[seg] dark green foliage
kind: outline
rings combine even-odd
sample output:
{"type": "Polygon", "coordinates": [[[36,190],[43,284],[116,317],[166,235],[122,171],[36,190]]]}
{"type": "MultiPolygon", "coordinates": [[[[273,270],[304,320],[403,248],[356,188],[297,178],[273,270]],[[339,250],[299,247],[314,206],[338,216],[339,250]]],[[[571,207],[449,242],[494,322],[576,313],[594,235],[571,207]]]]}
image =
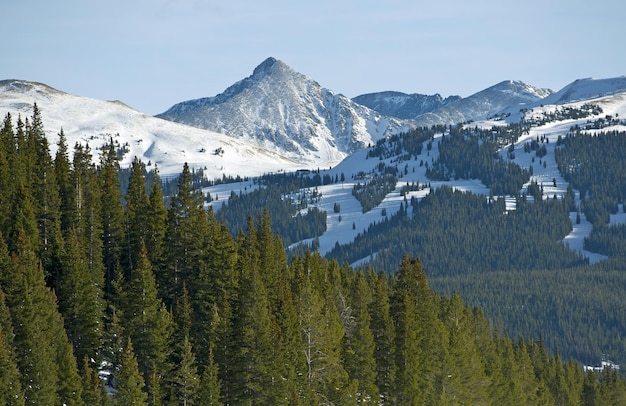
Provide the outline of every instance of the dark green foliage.
{"type": "Polygon", "coordinates": [[[112,138],[108,145],[104,145],[100,158],[100,165],[98,169],[99,181],[100,185],[102,237],[102,250],[107,293],[114,273],[115,269],[121,263],[122,248],[125,234],[125,218],[122,206],[122,201],[118,178],[119,168],[119,164],[112,138]]]}
{"type": "Polygon", "coordinates": [[[465,129],[458,129],[439,139],[439,157],[427,171],[427,176],[433,180],[466,179],[479,179],[488,187],[495,196],[508,195],[517,196],[523,184],[527,181],[532,173],[511,162],[506,162],[497,152],[502,146],[515,141],[521,133],[519,128],[513,126],[511,131],[507,132],[502,129],[495,130],[465,129]]]}
{"type": "Polygon", "coordinates": [[[626,200],[626,178],[624,174],[626,170],[626,157],[623,153],[626,148],[626,132],[620,132],[614,131],[606,133],[588,134],[575,130],[562,139],[561,147],[556,149],[556,158],[559,169],[565,180],[571,183],[574,189],[578,189],[583,200],[581,204],[583,211],[587,217],[595,226],[608,223],[608,214],[617,212],[617,204],[626,200]]]}
{"type": "Polygon", "coordinates": [[[562,268],[583,264],[583,259],[558,242],[570,231],[571,225],[568,214],[560,203],[551,199],[543,204],[533,204],[518,200],[517,210],[506,212],[503,199],[490,202],[483,196],[453,190],[447,187],[441,187],[414,205],[413,216],[409,218],[402,212],[385,222],[371,226],[351,244],[335,247],[328,256],[341,261],[351,262],[378,253],[371,263],[375,268],[393,271],[399,266],[399,260],[405,252],[412,252],[419,256],[432,276],[447,275],[460,275],[487,270],[562,268]]]}
{"type": "Polygon", "coordinates": [[[174,372],[173,382],[175,394],[175,398],[178,404],[188,405],[190,406],[196,404],[195,400],[201,383],[200,378],[197,373],[197,368],[194,355],[192,351],[192,347],[188,337],[185,337],[183,342],[181,354],[179,356],[180,360],[174,372]]]}
{"type": "Polygon", "coordinates": [[[74,347],[74,352],[78,359],[88,358],[96,360],[101,360],[100,350],[102,345],[104,310],[104,300],[102,296],[102,289],[94,283],[89,271],[85,254],[81,248],[76,231],[72,228],[69,232],[61,260],[63,272],[57,283],[57,293],[59,304],[59,309],[64,319],[68,336],[74,347]]]}
{"type": "Polygon", "coordinates": [[[127,341],[121,361],[120,369],[116,375],[115,393],[114,396],[115,405],[123,406],[132,405],[147,405],[148,394],[144,390],[144,381],[138,369],[138,364],[133,349],[132,343],[129,337],[127,341]]]}
{"type": "Polygon", "coordinates": [[[16,356],[13,343],[13,328],[11,324],[11,316],[5,302],[5,297],[3,292],[0,288],[0,403],[7,405],[24,405],[24,395],[19,378],[19,372],[16,361],[16,356]]]}
{"type": "Polygon", "coordinates": [[[423,147],[423,143],[436,134],[445,131],[445,128],[438,126],[434,126],[431,128],[423,127],[417,128],[406,133],[391,136],[380,140],[368,151],[367,158],[374,158],[385,159],[394,156],[394,157],[403,154],[400,159],[404,161],[421,154],[423,147]]]}
{"type": "MultiPolygon", "coordinates": [[[[315,208],[309,208],[303,213],[302,209],[306,209],[306,202],[298,205],[291,196],[284,196],[287,192],[284,187],[269,184],[245,194],[231,194],[227,203],[216,204],[216,216],[222,220],[233,233],[246,229],[246,216],[242,216],[242,212],[255,218],[262,215],[263,211],[267,210],[273,221],[273,230],[281,235],[285,245],[289,245],[295,242],[321,235],[326,229],[326,212],[315,208]]],[[[312,195],[316,194],[314,189],[312,195]]]]}
{"type": "Polygon", "coordinates": [[[209,358],[203,374],[201,378],[200,388],[197,394],[198,398],[198,404],[206,406],[221,406],[220,397],[220,389],[221,383],[218,377],[218,367],[214,362],[212,351],[209,351],[209,358]]]}
{"type": "Polygon", "coordinates": [[[586,250],[597,253],[613,257],[626,257],[626,225],[622,224],[616,225],[601,225],[593,228],[593,229],[589,236],[584,241],[584,246],[586,250]]]}
{"type": "Polygon", "coordinates": [[[379,205],[387,194],[394,190],[397,182],[397,177],[393,174],[384,174],[381,176],[376,176],[362,184],[358,183],[353,187],[352,194],[361,204],[363,213],[366,213],[374,207],[379,205]]]}
{"type": "Polygon", "coordinates": [[[138,368],[143,375],[144,382],[149,382],[150,374],[154,372],[161,377],[167,374],[170,368],[167,362],[170,353],[172,329],[172,323],[171,316],[158,296],[154,274],[143,245],[136,266],[124,292],[124,296],[122,300],[122,307],[123,311],[122,324],[126,333],[133,342],[134,352],[137,357],[138,368]]]}

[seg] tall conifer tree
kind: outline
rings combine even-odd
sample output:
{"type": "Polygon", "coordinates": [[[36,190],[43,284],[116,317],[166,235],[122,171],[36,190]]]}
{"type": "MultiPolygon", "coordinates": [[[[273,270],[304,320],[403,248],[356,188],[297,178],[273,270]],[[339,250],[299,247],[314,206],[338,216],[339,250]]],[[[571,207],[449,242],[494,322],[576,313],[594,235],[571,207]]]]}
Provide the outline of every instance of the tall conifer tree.
{"type": "Polygon", "coordinates": [[[102,150],[100,160],[99,175],[101,206],[102,242],[104,267],[106,286],[106,292],[110,292],[110,284],[112,280],[115,268],[121,264],[121,258],[122,244],[124,240],[124,218],[119,181],[119,164],[114,144],[111,137],[109,144],[104,146],[102,150]]]}
{"type": "Polygon", "coordinates": [[[144,382],[148,382],[151,373],[155,371],[162,378],[169,372],[170,368],[167,362],[170,352],[171,345],[170,340],[172,333],[172,321],[171,316],[158,296],[153,272],[147,256],[145,246],[143,246],[136,267],[125,291],[123,303],[123,323],[125,330],[134,343],[134,351],[136,355],[139,369],[144,377],[144,382]]]}
{"type": "Polygon", "coordinates": [[[114,395],[115,405],[123,406],[132,405],[147,405],[148,394],[143,390],[145,381],[139,371],[137,360],[135,356],[131,339],[129,338],[125,347],[122,357],[120,368],[116,375],[116,391],[114,395]]]}
{"type": "MultiPolygon", "coordinates": [[[[21,386],[13,343],[13,328],[11,322],[11,316],[8,308],[5,303],[5,296],[0,285],[0,404],[15,406],[19,406],[24,405],[24,393],[21,386]]],[[[7,264],[8,259],[6,251],[6,247],[4,247],[4,252],[0,254],[3,258],[0,259],[0,267],[4,268],[7,264]]],[[[5,245],[1,241],[0,244],[5,245]]]]}
{"type": "Polygon", "coordinates": [[[59,309],[64,318],[67,334],[74,347],[76,357],[82,359],[86,357],[90,359],[100,360],[102,355],[100,353],[102,345],[104,313],[103,292],[101,288],[94,283],[88,268],[87,260],[76,233],[73,228],[68,231],[68,236],[62,260],[63,273],[58,283],[57,291],[59,303],[59,309]]]}

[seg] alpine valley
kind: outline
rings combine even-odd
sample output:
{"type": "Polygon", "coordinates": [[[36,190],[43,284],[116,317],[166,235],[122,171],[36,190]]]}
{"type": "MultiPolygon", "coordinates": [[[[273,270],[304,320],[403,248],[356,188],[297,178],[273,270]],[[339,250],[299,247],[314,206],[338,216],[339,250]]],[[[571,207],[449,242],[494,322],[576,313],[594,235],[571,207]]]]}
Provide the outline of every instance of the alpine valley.
{"type": "MultiPolygon", "coordinates": [[[[482,402],[479,392],[494,403],[497,377],[514,369],[467,371],[489,362],[474,355],[451,355],[460,348],[493,348],[493,359],[505,359],[506,345],[483,340],[481,331],[508,342],[532,361],[537,381],[525,404],[559,404],[559,391],[545,382],[548,364],[572,359],[581,364],[593,365],[608,354],[616,364],[626,363],[626,162],[626,77],[576,80],[557,92],[512,80],[500,82],[469,97],[413,94],[390,90],[348,98],[270,57],[254,69],[252,74],[214,96],[180,102],[153,118],[117,101],[104,101],[68,94],[41,83],[18,80],[0,81],[0,115],[7,117],[3,134],[13,134],[6,123],[15,120],[16,151],[20,151],[21,130],[34,131],[41,122],[52,156],[66,156],[76,172],[87,155],[104,196],[108,189],[106,169],[119,168],[118,187],[128,229],[122,246],[112,245],[106,221],[99,225],[106,278],[100,282],[109,301],[108,317],[117,318],[115,306],[134,303],[131,289],[114,300],[118,288],[153,263],[160,304],[153,309],[157,325],[172,315],[188,323],[176,328],[178,363],[194,348],[206,378],[225,402],[274,403],[278,398],[254,397],[276,381],[257,382],[248,369],[239,367],[263,339],[282,347],[301,340],[283,334],[293,326],[297,338],[311,332],[289,318],[293,299],[299,314],[319,312],[319,325],[336,341],[335,354],[343,371],[325,380],[339,366],[314,363],[315,354],[299,350],[276,358],[283,401],[298,400],[305,404],[342,404],[373,401],[364,391],[380,398],[379,404],[429,403],[429,399],[402,398],[402,367],[392,381],[383,381],[382,362],[402,356],[380,353],[378,378],[358,376],[357,346],[362,312],[397,312],[396,319],[374,321],[393,324],[401,342],[438,343],[435,355],[425,350],[421,365],[439,361],[445,367],[419,384],[442,404],[462,398],[468,404],[482,402]],[[151,219],[136,220],[146,239],[133,240],[132,221],[141,218],[135,199],[154,185],[135,188],[139,171],[148,175],[159,170],[168,210],[159,212],[170,236],[161,239],[176,256],[154,243],[157,230],[150,231],[151,219]],[[412,335],[398,316],[425,304],[431,306],[412,335]],[[477,392],[449,394],[443,389],[458,370],[465,374],[455,387],[471,386],[477,392]],[[265,321],[268,327],[252,339],[244,324],[265,321]],[[190,227],[195,219],[194,205],[210,218],[209,225],[190,227]],[[285,370],[288,358],[301,359],[308,371],[285,370]],[[422,266],[434,295],[423,292],[422,266]],[[264,274],[265,268],[290,269],[284,275],[264,274]],[[420,323],[441,333],[427,339],[420,323]],[[245,286],[255,293],[249,299],[237,290],[245,286]],[[215,268],[235,273],[207,276],[215,268]],[[467,324],[472,332],[467,337],[458,332],[467,324]],[[207,255],[200,239],[211,239],[207,255]],[[244,351],[232,342],[248,340],[244,351]],[[376,383],[366,389],[358,385],[369,380],[376,383]],[[138,259],[124,258],[126,251],[135,253],[138,259]],[[203,295],[211,295],[215,302],[202,302],[203,295]],[[205,254],[215,262],[194,259],[205,254]],[[247,247],[256,247],[256,254],[248,256],[247,247]],[[259,266],[259,275],[244,269],[259,266]],[[219,366],[232,361],[233,369],[219,366]],[[194,279],[195,271],[208,273],[194,279]],[[293,388],[284,382],[299,381],[293,388]]],[[[64,260],[73,255],[71,239],[89,230],[89,215],[77,201],[67,209],[80,228],[67,227],[68,239],[60,251],[64,260]]],[[[20,252],[19,223],[2,214],[0,226],[9,230],[8,252],[20,252]]],[[[122,354],[98,354],[101,374],[114,373],[122,354]]],[[[139,369],[146,379],[160,379],[149,363],[169,363],[143,354],[139,369]]],[[[37,250],[46,271],[57,269],[52,255],[43,246],[37,250]]],[[[583,378],[580,374],[580,395],[568,394],[571,404],[583,404],[583,378]]],[[[139,320],[121,310],[122,324],[132,327],[139,320]]],[[[61,303],[71,302],[67,286],[58,285],[61,303]]],[[[50,272],[45,279],[56,291],[59,275],[50,272]]],[[[3,185],[2,164],[10,152],[0,150],[0,189],[3,185]]],[[[75,174],[67,184],[81,184],[87,179],[75,174]]],[[[380,350],[386,334],[371,336],[380,350]]],[[[33,227],[42,230],[49,217],[42,216],[33,227]]],[[[512,397],[501,395],[502,404],[517,404],[512,397]]],[[[46,193],[38,191],[37,207],[42,206],[46,193]]],[[[23,219],[34,208],[14,211],[23,219]]],[[[3,199],[8,212],[19,206],[3,199]]],[[[11,254],[12,265],[19,262],[19,254],[11,254]]],[[[126,345],[108,341],[108,349],[126,345]]],[[[27,192],[16,186],[17,197],[27,192]]],[[[0,312],[5,303],[0,289],[0,312]]]]}

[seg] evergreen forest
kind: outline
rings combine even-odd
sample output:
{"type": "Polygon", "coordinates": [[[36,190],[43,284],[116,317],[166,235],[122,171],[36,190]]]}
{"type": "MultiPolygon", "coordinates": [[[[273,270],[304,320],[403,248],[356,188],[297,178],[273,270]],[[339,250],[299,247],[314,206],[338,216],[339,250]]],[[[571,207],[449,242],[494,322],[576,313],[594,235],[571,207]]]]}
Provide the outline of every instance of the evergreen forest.
{"type": "MultiPolygon", "coordinates": [[[[203,193],[194,186],[192,172],[186,164],[177,182],[176,193],[166,200],[158,176],[148,183],[143,162],[133,160],[126,187],[121,186],[118,154],[113,141],[97,152],[77,143],[71,156],[62,129],[54,158],[51,154],[37,105],[29,118],[5,116],[0,132],[0,394],[0,404],[15,405],[354,405],[363,403],[393,405],[509,404],[514,405],[613,405],[626,403],[626,381],[616,370],[585,371],[580,364],[548,350],[541,335],[513,336],[480,308],[468,305],[458,293],[440,294],[430,287],[427,271],[444,278],[443,268],[462,269],[463,256],[437,266],[425,251],[426,263],[416,257],[399,254],[393,272],[374,265],[364,269],[352,269],[347,263],[308,252],[287,259],[282,238],[273,231],[269,210],[249,215],[244,230],[233,233],[211,209],[205,210],[203,193]]],[[[412,209],[425,212],[468,199],[467,217],[487,219],[501,212],[500,201],[488,202],[445,189],[412,209]]],[[[559,201],[520,208],[518,216],[532,218],[547,211],[554,239],[566,227],[559,201]]],[[[544,266],[580,266],[581,258],[565,254],[547,258],[544,266]]],[[[507,262],[503,255],[487,257],[485,261],[520,264],[539,247],[529,247],[507,262]]],[[[511,233],[524,222],[511,215],[511,233]]],[[[618,281],[620,275],[607,272],[607,281],[618,281]]]]}

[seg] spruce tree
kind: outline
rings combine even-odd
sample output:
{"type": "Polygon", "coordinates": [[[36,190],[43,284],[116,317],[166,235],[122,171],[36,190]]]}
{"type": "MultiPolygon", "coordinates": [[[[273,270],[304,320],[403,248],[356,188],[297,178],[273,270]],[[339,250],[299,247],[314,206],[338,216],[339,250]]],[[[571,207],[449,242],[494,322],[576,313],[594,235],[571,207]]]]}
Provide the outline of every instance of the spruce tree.
{"type": "Polygon", "coordinates": [[[138,364],[134,352],[131,339],[128,338],[122,357],[120,368],[115,375],[115,390],[114,397],[115,405],[123,406],[134,405],[148,405],[148,395],[144,390],[144,380],[138,369],[138,364]]]}
{"type": "Polygon", "coordinates": [[[125,234],[126,242],[122,258],[122,262],[125,266],[127,275],[130,276],[138,258],[140,253],[142,243],[147,246],[150,240],[148,231],[151,220],[150,216],[150,201],[146,189],[144,174],[144,167],[141,161],[135,156],[131,168],[128,190],[126,196],[126,205],[125,209],[126,223],[126,230],[125,234]]]}
{"type": "Polygon", "coordinates": [[[121,257],[122,245],[125,233],[124,218],[119,181],[119,164],[112,137],[109,144],[103,147],[100,158],[99,177],[101,205],[100,203],[101,214],[103,258],[106,286],[106,292],[110,292],[110,283],[112,279],[115,268],[121,263],[121,257]]]}
{"type": "Polygon", "coordinates": [[[192,351],[192,347],[188,337],[185,337],[182,346],[182,350],[178,364],[174,372],[173,383],[175,389],[176,399],[178,403],[184,406],[188,406],[196,404],[197,393],[200,386],[200,378],[197,373],[197,369],[195,361],[195,357],[192,351]]]}
{"type": "Polygon", "coordinates": [[[378,275],[370,268],[368,271],[368,278],[372,287],[372,300],[369,307],[371,316],[371,329],[375,344],[374,357],[376,364],[376,384],[382,399],[386,402],[393,402],[394,396],[395,370],[395,328],[390,309],[388,280],[386,275],[382,273],[378,275]]]}
{"type": "MultiPolygon", "coordinates": [[[[9,405],[24,405],[24,393],[21,386],[19,376],[19,372],[16,361],[16,356],[13,344],[13,328],[11,322],[11,316],[5,302],[5,296],[0,285],[0,404],[9,405]]],[[[8,259],[4,250],[4,257],[1,261],[0,266],[4,268],[8,259]]]]}
{"type": "Polygon", "coordinates": [[[432,291],[429,289],[421,262],[417,259],[404,256],[397,275],[398,279],[394,288],[392,306],[396,327],[396,343],[395,347],[396,363],[396,380],[395,384],[398,403],[406,404],[420,404],[434,401],[435,392],[434,383],[435,365],[439,364],[441,355],[436,350],[442,346],[437,341],[437,337],[441,338],[441,327],[438,320],[432,291]]]}
{"type": "Polygon", "coordinates": [[[136,267],[125,291],[123,302],[123,326],[128,336],[132,339],[138,364],[139,371],[143,374],[144,382],[148,381],[152,371],[156,371],[158,375],[162,377],[169,372],[170,368],[167,361],[170,353],[172,328],[173,322],[169,313],[158,296],[153,271],[148,259],[146,249],[143,245],[136,267]]]}
{"type": "Polygon", "coordinates": [[[240,274],[240,292],[234,305],[233,318],[232,342],[234,346],[232,364],[229,369],[231,374],[227,384],[231,389],[227,392],[231,395],[230,402],[242,404],[248,403],[265,404],[269,403],[276,388],[281,382],[277,380],[272,367],[271,350],[272,344],[271,339],[270,312],[267,292],[259,274],[257,261],[258,253],[254,244],[255,236],[248,234],[245,239],[247,242],[243,244],[246,248],[241,250],[237,267],[240,274]]]}
{"type": "Polygon", "coordinates": [[[220,400],[220,393],[221,383],[218,376],[218,367],[214,361],[212,349],[209,349],[209,357],[201,378],[201,384],[198,393],[197,403],[206,406],[221,406],[222,404],[220,400]]]}
{"type": "Polygon", "coordinates": [[[32,166],[27,169],[29,187],[33,195],[33,207],[38,228],[39,241],[36,250],[39,254],[45,271],[49,273],[54,264],[53,247],[60,236],[60,201],[55,166],[49,151],[48,141],[45,135],[40,111],[35,103],[33,113],[26,135],[29,156],[32,156],[32,166]]]}
{"type": "Polygon", "coordinates": [[[66,232],[70,227],[74,218],[74,197],[72,193],[72,172],[71,163],[69,159],[68,148],[66,138],[63,129],[59,133],[59,139],[57,143],[57,149],[54,161],[54,165],[58,192],[59,192],[61,229],[66,232]]]}
{"type": "Polygon", "coordinates": [[[102,289],[107,293],[110,288],[110,280],[105,280],[102,251],[102,238],[103,232],[102,225],[100,187],[95,166],[92,161],[91,151],[88,145],[76,144],[74,150],[72,180],[72,193],[73,209],[71,224],[76,230],[80,244],[85,253],[88,268],[94,284],[102,289]]]}
{"type": "Polygon", "coordinates": [[[484,371],[483,361],[476,347],[476,335],[472,328],[473,318],[469,309],[464,306],[459,295],[455,294],[449,299],[445,300],[442,318],[445,324],[445,338],[447,342],[443,342],[445,351],[442,364],[438,372],[440,384],[440,395],[442,403],[457,402],[471,404],[479,404],[487,401],[487,389],[490,383],[484,371]]]}
{"type": "Polygon", "coordinates": [[[371,319],[368,308],[371,299],[369,288],[362,271],[357,273],[356,278],[352,283],[350,298],[353,320],[352,328],[347,333],[344,339],[344,353],[343,357],[345,368],[351,379],[356,380],[357,384],[356,398],[358,403],[378,402],[379,393],[376,383],[376,361],[374,356],[375,348],[374,336],[370,328],[371,319]]]}
{"type": "Polygon", "coordinates": [[[81,359],[86,358],[97,360],[101,360],[101,351],[103,332],[104,309],[102,288],[94,283],[88,268],[84,251],[81,247],[76,231],[72,227],[68,232],[68,236],[62,260],[63,272],[57,284],[57,290],[59,305],[59,310],[64,317],[67,334],[74,347],[76,357],[81,359]]]}
{"type": "Polygon", "coordinates": [[[341,343],[344,333],[333,298],[325,299],[323,294],[324,290],[315,288],[316,283],[320,283],[325,277],[327,269],[323,260],[316,254],[307,253],[296,274],[298,289],[296,302],[300,320],[299,320],[303,346],[302,350],[305,354],[307,390],[304,394],[309,402],[333,401],[340,398],[347,384],[348,376],[341,362],[341,343]]]}
{"type": "MultiPolygon", "coordinates": [[[[12,159],[12,155],[15,155],[15,140],[12,125],[12,121],[10,113],[7,113],[4,119],[3,125],[0,129],[0,203],[1,207],[7,207],[9,203],[9,199],[12,193],[11,181],[10,181],[13,171],[9,164],[12,159]]],[[[5,227],[11,214],[7,211],[0,211],[0,231],[5,232],[5,227]]]]}
{"type": "Polygon", "coordinates": [[[154,267],[157,278],[160,284],[165,281],[162,271],[165,259],[165,237],[167,230],[167,222],[168,216],[157,168],[155,168],[149,199],[148,217],[150,220],[147,224],[147,237],[145,241],[149,258],[154,267]]]}
{"type": "Polygon", "coordinates": [[[85,357],[83,361],[82,372],[82,399],[85,405],[102,405],[103,401],[102,396],[102,389],[103,384],[97,373],[92,367],[87,357],[85,357]]]}
{"type": "Polygon", "coordinates": [[[55,295],[46,287],[42,268],[25,233],[21,232],[18,240],[16,250],[11,255],[11,261],[0,282],[6,292],[8,306],[11,312],[18,366],[27,404],[58,404],[59,402],[80,399],[80,380],[77,374],[77,365],[64,329],[62,319],[57,310],[55,295]]]}
{"type": "MultiPolygon", "coordinates": [[[[203,259],[199,254],[204,242],[206,227],[206,216],[202,207],[201,194],[193,188],[190,169],[186,163],[178,180],[178,194],[172,198],[168,214],[167,251],[167,264],[164,270],[164,280],[159,284],[163,288],[165,301],[170,306],[174,304],[184,282],[189,280],[198,270],[199,264],[203,259]]],[[[191,296],[194,297],[193,287],[188,284],[191,296]]]]}

